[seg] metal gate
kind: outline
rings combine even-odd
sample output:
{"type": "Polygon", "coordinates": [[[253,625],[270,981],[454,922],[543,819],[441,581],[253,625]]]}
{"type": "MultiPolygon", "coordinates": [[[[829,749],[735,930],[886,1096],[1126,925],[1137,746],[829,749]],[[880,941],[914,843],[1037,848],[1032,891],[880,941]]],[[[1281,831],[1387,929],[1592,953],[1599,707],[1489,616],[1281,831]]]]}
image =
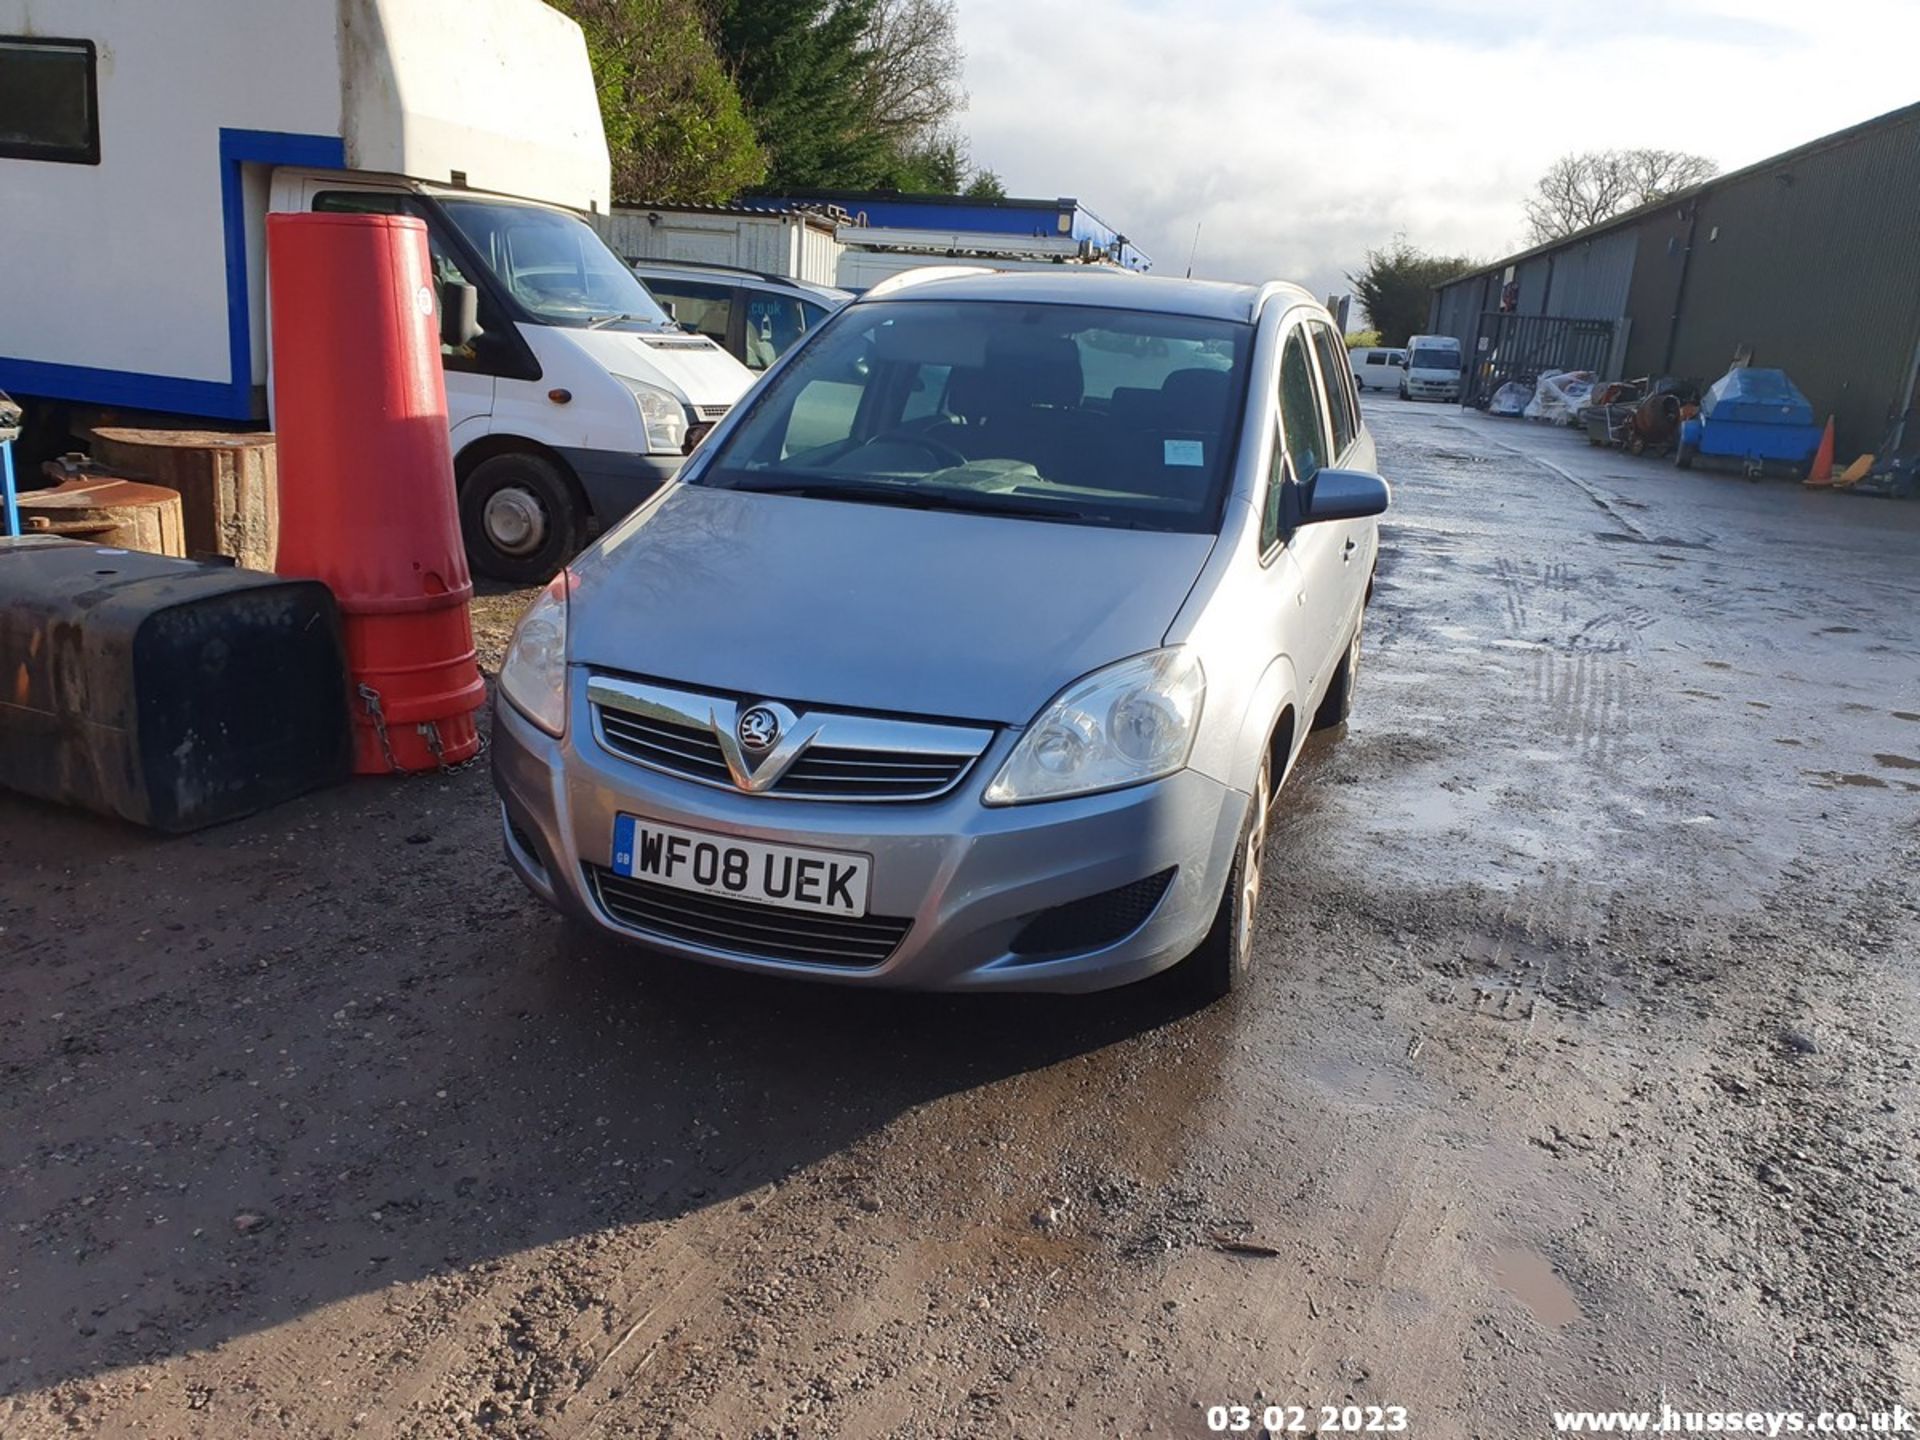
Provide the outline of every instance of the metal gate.
{"type": "Polygon", "coordinates": [[[1465,403],[1485,410],[1501,385],[1517,381],[1532,389],[1541,375],[1559,371],[1584,370],[1605,377],[1622,321],[1603,319],[1542,316],[1490,311],[1482,313],[1469,363],[1470,381],[1465,403]]]}

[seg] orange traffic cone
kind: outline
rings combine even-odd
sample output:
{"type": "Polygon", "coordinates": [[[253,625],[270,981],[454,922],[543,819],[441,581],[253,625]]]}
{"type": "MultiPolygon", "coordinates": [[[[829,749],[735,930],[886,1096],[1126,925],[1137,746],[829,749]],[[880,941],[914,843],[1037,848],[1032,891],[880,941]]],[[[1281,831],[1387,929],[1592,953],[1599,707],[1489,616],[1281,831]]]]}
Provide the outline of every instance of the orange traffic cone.
{"type": "Polygon", "coordinates": [[[1804,482],[1808,486],[1832,486],[1835,437],[1834,419],[1830,416],[1804,482]]]}

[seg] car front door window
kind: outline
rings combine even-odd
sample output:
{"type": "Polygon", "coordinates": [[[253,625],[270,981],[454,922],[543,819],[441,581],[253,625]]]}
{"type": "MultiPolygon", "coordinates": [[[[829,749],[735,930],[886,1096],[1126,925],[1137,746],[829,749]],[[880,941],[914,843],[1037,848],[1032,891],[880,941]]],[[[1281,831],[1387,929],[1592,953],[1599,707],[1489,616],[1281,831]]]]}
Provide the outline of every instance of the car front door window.
{"type": "Polygon", "coordinates": [[[1280,380],[1280,408],[1287,452],[1292,464],[1293,478],[1298,485],[1307,485],[1328,460],[1331,449],[1303,329],[1296,328],[1288,338],[1283,353],[1280,380]]]}
{"type": "Polygon", "coordinates": [[[661,305],[670,306],[676,323],[706,336],[725,349],[727,343],[735,292],[729,287],[691,282],[657,280],[649,282],[649,290],[661,305]]]}

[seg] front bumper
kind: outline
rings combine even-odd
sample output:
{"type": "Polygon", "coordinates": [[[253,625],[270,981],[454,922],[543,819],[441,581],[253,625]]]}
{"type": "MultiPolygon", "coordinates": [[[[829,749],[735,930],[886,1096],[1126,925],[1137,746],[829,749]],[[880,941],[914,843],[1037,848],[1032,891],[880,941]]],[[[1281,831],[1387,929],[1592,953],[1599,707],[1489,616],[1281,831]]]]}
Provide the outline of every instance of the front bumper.
{"type": "Polygon", "coordinates": [[[571,467],[586,497],[596,531],[612,527],[675,476],[688,457],[681,455],[656,455],[607,450],[562,447],[555,452],[571,467]]]}
{"type": "Polygon", "coordinates": [[[1458,401],[1461,393],[1460,382],[1409,381],[1406,387],[1409,398],[1458,401]]]}
{"type": "Polygon", "coordinates": [[[952,990],[989,989],[1079,992],[1126,984],[1166,968],[1191,953],[1213,922],[1249,798],[1191,770],[1124,791],[1021,806],[987,808],[978,798],[1016,739],[1003,731],[952,794],[925,803],[833,803],[737,794],[649,770],[599,748],[588,719],[584,672],[570,674],[570,726],[566,739],[553,740],[502,700],[496,701],[491,757],[510,863],[534,894],[595,928],[666,952],[736,968],[870,986],[952,990]],[[597,900],[588,869],[609,863],[615,818],[622,813],[752,839],[871,855],[869,912],[912,919],[904,939],[883,963],[859,969],[734,952],[636,931],[614,920],[597,900]],[[1011,952],[1015,937],[1036,914],[1168,871],[1176,872],[1162,900],[1137,930],[1114,943],[1080,953],[1034,960],[1011,952]]]}

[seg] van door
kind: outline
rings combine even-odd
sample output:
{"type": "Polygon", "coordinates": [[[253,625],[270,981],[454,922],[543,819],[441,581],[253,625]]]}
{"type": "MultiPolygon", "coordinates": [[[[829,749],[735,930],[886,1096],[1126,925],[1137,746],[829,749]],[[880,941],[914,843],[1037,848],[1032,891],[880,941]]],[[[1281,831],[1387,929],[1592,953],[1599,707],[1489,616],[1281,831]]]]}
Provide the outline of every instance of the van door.
{"type": "MultiPolygon", "coordinates": [[[[351,176],[337,173],[301,177],[301,209],[325,213],[407,214],[423,220],[427,225],[430,262],[434,274],[436,305],[440,286],[450,283],[472,285],[479,291],[481,331],[511,329],[511,321],[493,309],[481,278],[467,274],[442,230],[443,222],[414,194],[405,188],[369,186],[351,176]]],[[[494,407],[497,378],[483,348],[470,343],[457,350],[443,344],[441,350],[453,452],[458,453],[468,442],[488,432],[494,407]]]]}

